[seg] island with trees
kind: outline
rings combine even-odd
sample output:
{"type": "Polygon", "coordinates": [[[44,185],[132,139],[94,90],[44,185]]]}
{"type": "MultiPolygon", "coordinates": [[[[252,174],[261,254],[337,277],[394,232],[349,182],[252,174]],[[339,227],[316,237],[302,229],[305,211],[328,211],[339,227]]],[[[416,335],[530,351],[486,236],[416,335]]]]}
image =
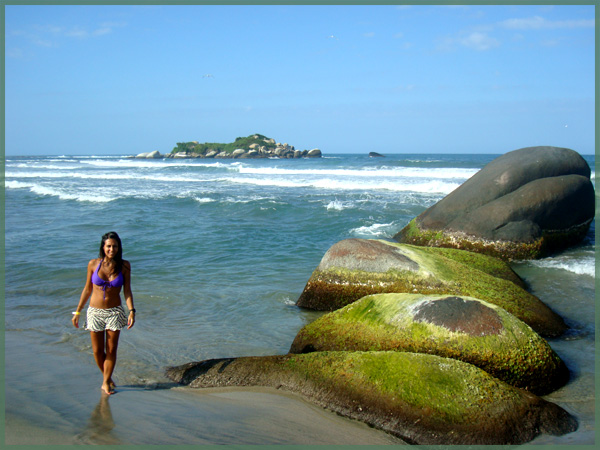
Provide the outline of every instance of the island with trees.
{"type": "Polygon", "coordinates": [[[159,151],[138,154],[135,158],[254,158],[317,158],[322,156],[321,150],[316,148],[309,150],[298,150],[293,146],[286,143],[281,143],[277,142],[273,139],[260,134],[254,134],[246,137],[238,137],[233,143],[200,143],[196,141],[178,143],[171,152],[165,155],[161,155],[159,151]]]}

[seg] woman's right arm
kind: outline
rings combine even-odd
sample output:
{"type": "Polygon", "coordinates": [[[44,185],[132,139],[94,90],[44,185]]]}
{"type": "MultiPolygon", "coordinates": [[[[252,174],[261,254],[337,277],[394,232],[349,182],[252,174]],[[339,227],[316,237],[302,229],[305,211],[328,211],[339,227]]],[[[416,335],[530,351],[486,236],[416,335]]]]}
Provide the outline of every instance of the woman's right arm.
{"type": "Polygon", "coordinates": [[[91,260],[88,264],[86,282],[83,289],[80,299],[79,303],[76,309],[72,319],[73,324],[77,329],[79,326],[79,320],[80,314],[88,300],[92,292],[93,288],[91,280],[91,277],[95,269],[94,270],[96,260],[91,260]]]}

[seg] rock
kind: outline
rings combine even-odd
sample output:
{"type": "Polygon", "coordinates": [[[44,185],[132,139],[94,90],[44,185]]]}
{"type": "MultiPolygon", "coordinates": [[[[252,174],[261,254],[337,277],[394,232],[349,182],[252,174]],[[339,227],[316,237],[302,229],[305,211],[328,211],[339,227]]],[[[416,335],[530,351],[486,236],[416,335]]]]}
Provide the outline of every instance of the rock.
{"type": "Polygon", "coordinates": [[[154,159],[163,158],[163,155],[158,151],[154,151],[152,152],[146,152],[138,154],[134,157],[137,159],[154,159]]]}
{"type": "Polygon", "coordinates": [[[436,445],[465,444],[521,444],[529,441],[541,433],[560,435],[577,430],[577,421],[560,407],[523,390],[515,388],[492,377],[481,369],[463,362],[433,355],[393,352],[316,352],[311,354],[216,359],[193,363],[167,369],[167,375],[174,381],[194,388],[236,386],[261,386],[287,390],[300,394],[308,400],[346,417],[363,421],[372,426],[389,432],[412,444],[436,445]]]}
{"type": "Polygon", "coordinates": [[[385,156],[376,152],[370,152],[369,155],[369,157],[383,157],[385,156]]]}
{"type": "Polygon", "coordinates": [[[595,197],[594,188],[590,180],[590,168],[583,158],[573,150],[553,147],[530,147],[507,153],[491,162],[449,195],[422,213],[394,237],[397,241],[419,245],[459,248],[489,254],[507,259],[529,259],[541,257],[579,242],[587,233],[595,213],[595,197]]]}
{"type": "Polygon", "coordinates": [[[511,385],[528,390],[538,395],[548,394],[568,382],[569,372],[565,364],[545,341],[523,322],[499,307],[475,298],[462,296],[407,294],[378,294],[365,297],[341,309],[323,316],[302,328],[291,346],[290,353],[303,353],[317,351],[375,351],[388,350],[431,354],[460,360],[475,365],[495,377],[511,385]]]}
{"type": "Polygon", "coordinates": [[[318,266],[313,272],[297,302],[297,306],[324,311],[334,311],[367,295],[382,293],[415,293],[471,296],[499,306],[526,323],[543,336],[559,336],[567,329],[563,320],[536,297],[526,291],[524,283],[504,261],[484,255],[453,249],[416,246],[381,240],[347,239],[334,244],[326,253],[318,266]]]}
{"type": "Polygon", "coordinates": [[[319,149],[313,149],[309,151],[308,150],[307,157],[311,158],[314,157],[321,157],[322,155],[321,150],[319,149]]]}
{"type": "MultiPolygon", "coordinates": [[[[193,158],[223,158],[227,159],[236,158],[297,158],[302,157],[308,154],[308,150],[301,151],[296,151],[295,147],[287,143],[278,143],[273,139],[267,138],[261,135],[256,134],[244,138],[240,137],[236,138],[235,142],[227,144],[209,143],[200,144],[196,141],[186,142],[179,142],[175,148],[168,154],[163,157],[169,158],[178,157],[193,158]],[[230,149],[234,146],[235,150],[230,149]]],[[[313,157],[318,157],[322,156],[319,149],[313,149],[313,157]]]]}
{"type": "Polygon", "coordinates": [[[163,157],[159,151],[154,151],[147,154],[146,158],[151,159],[158,159],[163,157]]]}

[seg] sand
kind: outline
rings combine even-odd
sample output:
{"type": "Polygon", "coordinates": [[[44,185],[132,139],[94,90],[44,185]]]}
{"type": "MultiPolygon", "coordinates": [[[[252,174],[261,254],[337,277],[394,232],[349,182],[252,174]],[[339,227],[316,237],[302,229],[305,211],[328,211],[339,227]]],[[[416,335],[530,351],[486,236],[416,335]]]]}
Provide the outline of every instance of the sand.
{"type": "Polygon", "coordinates": [[[87,420],[60,424],[52,428],[44,428],[30,424],[26,419],[27,411],[23,411],[23,417],[7,415],[6,426],[6,444],[101,444],[105,445],[120,444],[254,444],[258,445],[275,444],[303,445],[324,444],[353,444],[374,445],[399,444],[403,442],[385,433],[371,428],[361,423],[349,420],[307,403],[296,395],[268,389],[212,389],[199,391],[186,388],[151,390],[138,387],[123,387],[114,395],[109,397],[96,391],[97,403],[89,402],[87,420]]]}
{"type": "Polygon", "coordinates": [[[256,445],[277,444],[296,445],[330,444],[358,444],[371,445],[402,444],[401,440],[358,421],[351,420],[309,403],[296,394],[268,388],[193,389],[176,385],[165,380],[158,383],[129,383],[116,375],[117,392],[109,397],[100,390],[101,376],[90,354],[62,352],[58,349],[51,355],[27,351],[31,344],[9,331],[6,335],[6,373],[5,396],[5,443],[34,445],[73,444],[122,444],[145,445],[201,444],[256,445]]]}

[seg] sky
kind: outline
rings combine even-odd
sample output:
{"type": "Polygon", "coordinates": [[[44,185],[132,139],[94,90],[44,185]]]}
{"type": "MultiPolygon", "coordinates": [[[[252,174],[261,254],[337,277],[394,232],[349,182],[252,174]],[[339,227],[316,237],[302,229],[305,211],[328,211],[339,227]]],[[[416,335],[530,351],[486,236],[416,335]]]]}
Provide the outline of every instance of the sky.
{"type": "Polygon", "coordinates": [[[571,148],[582,154],[595,154],[595,5],[526,6],[522,5],[5,5],[5,155],[130,155],[157,150],[167,154],[180,142],[233,142],[236,138],[259,133],[301,150],[317,148],[326,153],[503,153],[528,146],[547,145],[571,148]]]}

